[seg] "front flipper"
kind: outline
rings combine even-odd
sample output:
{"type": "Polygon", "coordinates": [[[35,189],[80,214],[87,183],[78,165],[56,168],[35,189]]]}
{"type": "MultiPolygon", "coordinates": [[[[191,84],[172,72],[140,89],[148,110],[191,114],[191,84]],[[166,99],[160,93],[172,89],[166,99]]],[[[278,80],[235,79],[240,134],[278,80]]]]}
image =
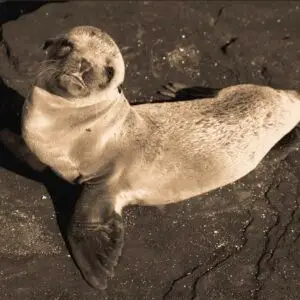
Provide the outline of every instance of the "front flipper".
{"type": "Polygon", "coordinates": [[[114,272],[114,268],[117,264],[123,248],[124,240],[124,228],[121,216],[114,211],[113,204],[108,192],[104,189],[102,185],[91,185],[85,184],[82,194],[76,204],[75,209],[68,233],[68,242],[71,249],[72,256],[86,281],[93,287],[102,290],[107,287],[107,278],[113,276],[114,272]]]}
{"type": "Polygon", "coordinates": [[[172,99],[173,100],[189,100],[207,98],[212,98],[216,96],[221,89],[219,88],[214,88],[195,86],[189,86],[179,83],[168,83],[167,85],[163,86],[163,88],[157,92],[159,93],[159,94],[172,99]]]}

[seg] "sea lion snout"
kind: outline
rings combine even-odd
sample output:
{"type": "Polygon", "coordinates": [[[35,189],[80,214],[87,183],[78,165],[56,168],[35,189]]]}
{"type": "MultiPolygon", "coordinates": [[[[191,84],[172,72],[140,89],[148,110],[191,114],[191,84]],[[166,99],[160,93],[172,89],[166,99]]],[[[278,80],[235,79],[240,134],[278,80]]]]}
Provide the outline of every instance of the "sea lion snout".
{"type": "Polygon", "coordinates": [[[83,97],[88,95],[90,90],[89,89],[90,85],[94,79],[93,68],[91,63],[84,58],[81,58],[78,63],[73,64],[73,68],[67,66],[71,70],[62,71],[62,73],[57,76],[57,85],[66,92],[74,97],[83,97]]]}
{"type": "Polygon", "coordinates": [[[82,58],[81,61],[80,66],[80,70],[79,70],[81,74],[83,74],[90,71],[92,68],[91,62],[90,64],[85,58],[82,58]]]}
{"type": "Polygon", "coordinates": [[[87,87],[81,77],[73,74],[69,75],[70,74],[63,74],[57,77],[57,83],[59,87],[74,97],[83,97],[88,95],[89,91],[87,87]]]}

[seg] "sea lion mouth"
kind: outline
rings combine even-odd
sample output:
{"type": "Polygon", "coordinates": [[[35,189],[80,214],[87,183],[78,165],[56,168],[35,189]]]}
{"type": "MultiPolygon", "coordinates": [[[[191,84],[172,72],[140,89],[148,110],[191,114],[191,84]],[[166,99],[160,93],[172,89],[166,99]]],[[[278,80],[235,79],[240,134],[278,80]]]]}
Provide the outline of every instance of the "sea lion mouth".
{"type": "Polygon", "coordinates": [[[81,77],[81,76],[73,74],[61,74],[55,77],[59,88],[74,97],[83,97],[88,95],[89,91],[88,87],[85,83],[81,77]]]}

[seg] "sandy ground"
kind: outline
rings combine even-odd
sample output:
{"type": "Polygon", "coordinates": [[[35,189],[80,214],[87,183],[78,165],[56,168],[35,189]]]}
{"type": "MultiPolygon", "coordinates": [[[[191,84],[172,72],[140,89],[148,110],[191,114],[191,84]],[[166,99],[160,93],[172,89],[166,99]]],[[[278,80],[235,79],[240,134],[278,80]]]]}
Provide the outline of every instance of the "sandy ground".
{"type": "MultiPolygon", "coordinates": [[[[57,299],[89,299],[132,300],[139,299],[192,299],[196,300],[299,299],[300,287],[300,256],[299,159],[300,155],[297,151],[283,161],[276,161],[267,157],[255,171],[236,183],[189,201],[167,206],[163,212],[155,208],[129,207],[124,211],[126,227],[125,248],[114,278],[110,280],[107,291],[100,293],[90,288],[82,279],[67,251],[62,234],[78,191],[49,172],[43,175],[34,172],[17,160],[1,144],[0,149],[0,299],[10,300],[57,299]]],[[[131,103],[152,101],[159,86],[171,80],[212,87],[222,87],[239,83],[255,83],[287,88],[300,88],[300,2],[235,3],[211,1],[209,5],[203,2],[139,1],[73,1],[52,4],[28,3],[0,4],[0,16],[3,24],[0,33],[0,126],[19,133],[19,112],[35,73],[36,67],[42,56],[41,47],[46,39],[76,25],[95,25],[107,31],[120,46],[125,57],[127,69],[125,91],[131,103]]]]}

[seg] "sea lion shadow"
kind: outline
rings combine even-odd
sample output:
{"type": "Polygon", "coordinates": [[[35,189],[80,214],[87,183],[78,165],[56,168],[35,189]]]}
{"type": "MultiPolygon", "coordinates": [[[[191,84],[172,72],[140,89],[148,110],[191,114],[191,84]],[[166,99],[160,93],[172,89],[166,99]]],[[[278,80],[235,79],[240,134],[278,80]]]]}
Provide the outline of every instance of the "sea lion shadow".
{"type": "MultiPolygon", "coordinates": [[[[18,149],[14,149],[17,153],[17,154],[13,154],[14,151],[8,150],[6,140],[7,133],[10,134],[12,139],[22,140],[21,135],[21,125],[20,118],[24,101],[25,101],[24,97],[14,90],[6,85],[0,77],[0,154],[0,167],[22,176],[41,183],[44,185],[50,196],[52,201],[56,216],[57,223],[66,242],[66,236],[68,224],[74,208],[75,203],[79,196],[82,188],[79,186],[73,185],[65,181],[55,174],[51,169],[47,168],[42,171],[38,171],[30,168],[26,161],[22,160],[18,155],[18,149]],[[1,135],[6,130],[6,135],[1,135]]],[[[12,147],[18,147],[19,142],[16,142],[12,147]]],[[[51,213],[49,212],[49,217],[51,213]]]]}
{"type": "Polygon", "coordinates": [[[70,220],[73,213],[76,202],[80,195],[82,190],[82,186],[69,183],[58,176],[51,170],[47,169],[43,175],[44,179],[43,182],[52,200],[56,216],[57,223],[60,229],[62,235],[68,247],[67,238],[67,231],[70,220]]]}

